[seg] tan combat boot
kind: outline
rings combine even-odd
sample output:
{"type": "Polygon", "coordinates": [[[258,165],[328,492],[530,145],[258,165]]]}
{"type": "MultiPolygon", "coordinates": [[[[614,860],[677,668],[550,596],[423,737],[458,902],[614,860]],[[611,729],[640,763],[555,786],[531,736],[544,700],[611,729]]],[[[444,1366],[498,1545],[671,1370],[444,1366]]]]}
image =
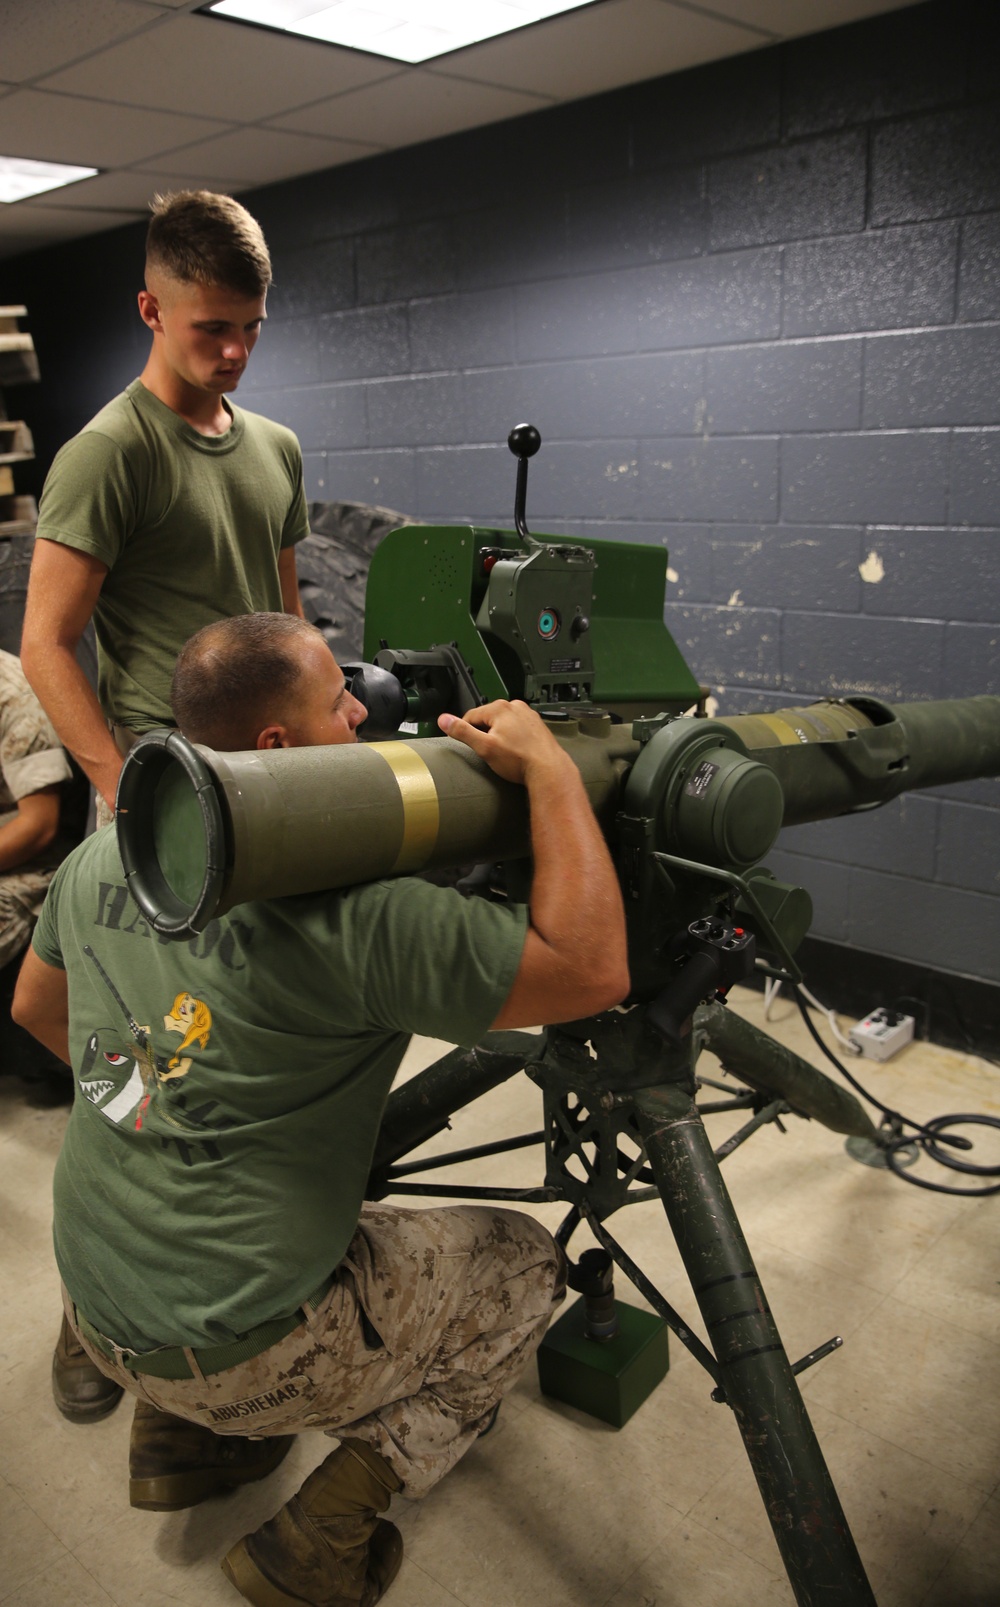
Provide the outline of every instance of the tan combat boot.
{"type": "Polygon", "coordinates": [[[346,1439],[308,1478],[300,1490],[274,1517],[235,1545],[222,1562],[223,1571],[245,1598],[259,1607],[374,1607],[397,1574],[402,1560],[402,1541],[396,1526],[376,1516],[388,1507],[391,1495],[401,1488],[401,1482],[388,1463],[361,1440],[346,1439]]]}
{"type": "Polygon", "coordinates": [[[129,1449],[129,1498],[131,1507],[154,1511],[170,1511],[190,1507],[210,1497],[263,1478],[279,1465],[292,1445],[295,1436],[277,1436],[254,1439],[236,1435],[216,1435],[212,1430],[159,1410],[141,1398],[136,1401],[129,1449]]]}

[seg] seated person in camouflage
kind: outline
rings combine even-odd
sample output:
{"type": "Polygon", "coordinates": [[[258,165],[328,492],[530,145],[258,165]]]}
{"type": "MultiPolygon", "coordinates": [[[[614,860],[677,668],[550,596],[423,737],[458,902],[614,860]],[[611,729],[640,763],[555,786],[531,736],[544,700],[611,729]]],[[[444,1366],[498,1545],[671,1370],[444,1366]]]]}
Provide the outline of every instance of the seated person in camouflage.
{"type": "MultiPolygon", "coordinates": [[[[55,731],[25,677],[18,657],[0,650],[0,1009],[4,1011],[0,1043],[4,1071],[15,1071],[34,1086],[37,1098],[58,1103],[72,1097],[72,1082],[54,1056],[40,1055],[38,1049],[6,1016],[14,986],[15,966],[28,944],[55,869],[74,843],[66,828],[66,791],[73,774],[55,731]]],[[[76,1405],[66,1396],[54,1374],[55,1397],[61,1411],[73,1417],[79,1408],[87,1418],[104,1415],[117,1401],[121,1393],[101,1379],[96,1393],[83,1390],[76,1405]]],[[[75,1352],[92,1372],[91,1364],[64,1325],[57,1350],[61,1372],[71,1366],[75,1352]]]]}
{"type": "Polygon", "coordinates": [[[17,657],[0,650],[0,970],[10,964],[27,946],[54,871],[70,845],[60,834],[61,794],[72,773],[57,735],[26,680],[17,657]]]}
{"type": "MultiPolygon", "coordinates": [[[[408,1210],[364,1203],[364,1189],[385,1099],[412,1032],[472,1045],[489,1029],[574,1019],[614,1005],[628,989],[623,911],[616,876],[575,767],[540,719],[523,704],[499,702],[438,723],[529,794],[535,872],[529,907],[494,905],[412,878],[242,905],[187,944],[157,941],[128,897],[114,833],[99,832],[72,855],[57,875],[18,984],[17,1018],[72,1064],[80,1087],[55,1179],[55,1243],[70,1321],[98,1367],[138,1397],[130,1450],[130,1498],[134,1506],[172,1510],[269,1473],[305,1427],[338,1436],[339,1445],[270,1521],[232,1545],[222,1567],[244,1598],[262,1607],[372,1607],[398,1572],[403,1547],[397,1528],[381,1517],[394,1493],[425,1495],[491,1424],[500,1401],[533,1353],[565,1288],[565,1258],[546,1229],[527,1214],[491,1207],[408,1210]]],[[[255,615],[210,625],[190,641],[178,661],[172,702],[179,726],[193,740],[228,749],[353,742],[363,714],[320,633],[290,616],[255,615]]]]}
{"type": "Polygon", "coordinates": [[[54,871],[73,843],[66,829],[65,786],[71,779],[71,770],[54,729],[26,680],[17,657],[0,650],[0,998],[5,1016],[3,1027],[3,1070],[15,1070],[34,1081],[48,1084],[50,1069],[71,1096],[71,1080],[16,1028],[10,1028],[5,1014],[13,991],[15,975],[13,965],[26,949],[54,871]]]}

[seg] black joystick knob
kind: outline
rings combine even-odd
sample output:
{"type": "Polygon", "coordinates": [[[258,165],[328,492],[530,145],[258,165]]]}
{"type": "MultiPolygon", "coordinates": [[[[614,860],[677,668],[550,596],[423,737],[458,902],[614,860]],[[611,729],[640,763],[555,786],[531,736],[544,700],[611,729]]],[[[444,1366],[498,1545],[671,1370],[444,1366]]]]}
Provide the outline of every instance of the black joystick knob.
{"type": "Polygon", "coordinates": [[[525,512],[528,464],[528,459],[537,453],[541,445],[541,438],[538,429],[529,423],[520,423],[512,429],[508,437],[509,450],[518,458],[514,521],[516,529],[522,540],[531,541],[526,523],[525,512]]]}
{"type": "Polygon", "coordinates": [[[541,439],[540,434],[536,427],[528,423],[521,423],[514,427],[509,434],[508,439],[509,450],[516,456],[523,458],[529,458],[535,455],[541,447],[541,439]]]}

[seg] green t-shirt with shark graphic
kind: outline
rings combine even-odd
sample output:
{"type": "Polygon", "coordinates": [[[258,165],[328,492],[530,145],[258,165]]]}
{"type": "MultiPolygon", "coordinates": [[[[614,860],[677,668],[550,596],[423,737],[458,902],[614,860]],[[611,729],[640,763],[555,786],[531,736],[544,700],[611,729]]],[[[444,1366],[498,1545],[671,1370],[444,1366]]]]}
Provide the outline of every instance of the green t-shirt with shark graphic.
{"type": "Polygon", "coordinates": [[[528,925],[525,907],[497,907],[412,878],[240,906],[185,944],[153,935],[127,891],[113,827],[88,837],[56,873],[32,943],[41,961],[67,971],[71,1058],[78,1087],[54,1181],[56,1260],[70,1295],[91,1323],[115,1342],[140,1352],[161,1346],[224,1344],[272,1317],[292,1312],[339,1263],[355,1230],[385,1099],[412,1032],[471,1046],[486,1032],[511,989],[528,925]]]}

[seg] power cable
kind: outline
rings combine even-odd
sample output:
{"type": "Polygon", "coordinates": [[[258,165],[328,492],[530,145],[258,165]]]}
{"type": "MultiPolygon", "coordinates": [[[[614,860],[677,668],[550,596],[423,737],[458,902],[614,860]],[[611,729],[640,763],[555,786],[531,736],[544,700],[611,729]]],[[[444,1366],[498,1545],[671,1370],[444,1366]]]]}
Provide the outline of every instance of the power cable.
{"type": "MultiPolygon", "coordinates": [[[[1000,1118],[978,1113],[963,1113],[936,1117],[923,1124],[905,1116],[885,1105],[863,1087],[822,1040],[809,1014],[803,988],[793,984],[792,991],[807,1028],[820,1050],[855,1090],[884,1115],[878,1134],[878,1142],[885,1155],[887,1166],[896,1176],[915,1186],[945,1194],[975,1196],[1000,1193],[1000,1182],[980,1187],[952,1186],[917,1177],[904,1170],[898,1152],[915,1145],[937,1163],[963,1173],[985,1178],[1000,1177],[1000,1165],[986,1166],[959,1159],[943,1150],[942,1145],[967,1151],[973,1148],[972,1141],[947,1130],[963,1124],[974,1124],[1000,1130],[1000,1118]],[[914,1134],[908,1137],[903,1128],[911,1128],[914,1134]]],[[[822,1005],[817,1005],[823,1015],[827,1013],[822,1005]]]]}

